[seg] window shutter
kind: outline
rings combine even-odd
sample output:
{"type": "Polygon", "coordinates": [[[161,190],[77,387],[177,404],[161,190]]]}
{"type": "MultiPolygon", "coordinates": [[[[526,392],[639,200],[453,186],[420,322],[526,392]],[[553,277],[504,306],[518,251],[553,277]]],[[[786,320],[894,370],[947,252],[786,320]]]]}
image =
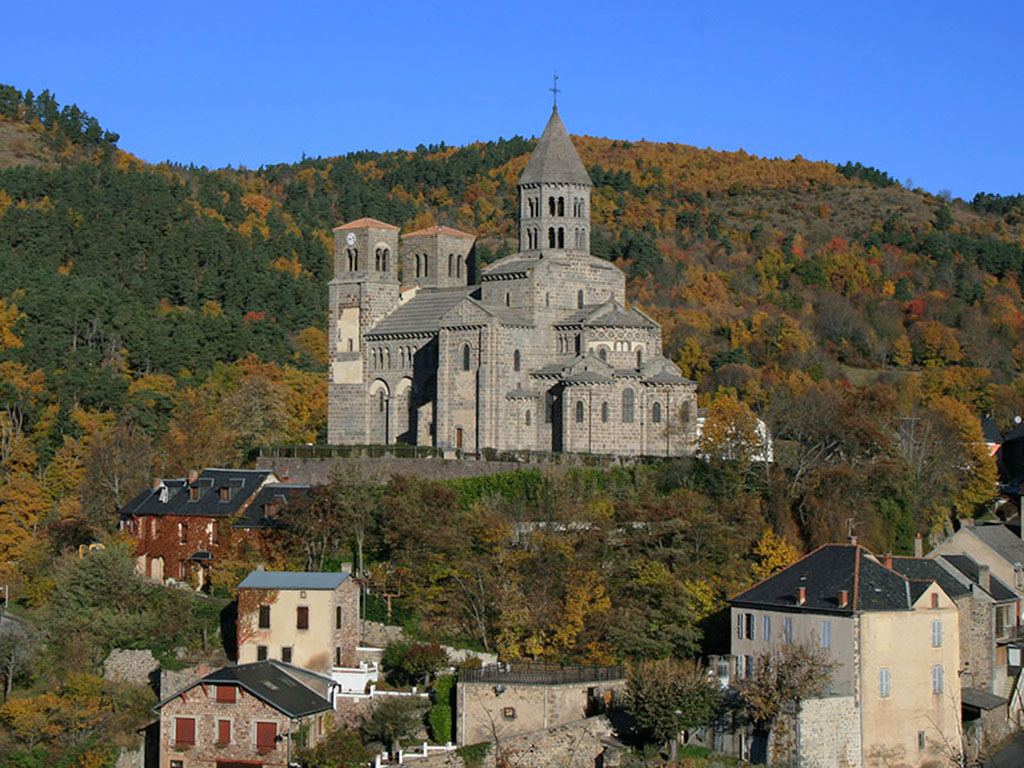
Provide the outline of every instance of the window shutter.
{"type": "Polygon", "coordinates": [[[885,668],[879,670],[879,696],[882,698],[888,698],[891,694],[891,683],[890,670],[885,668]]]}
{"type": "Polygon", "coordinates": [[[933,693],[940,694],[943,692],[943,667],[940,665],[936,665],[932,667],[933,689],[933,693]]]}
{"type": "Polygon", "coordinates": [[[229,744],[231,741],[231,721],[222,719],[218,721],[218,743],[223,744],[229,744]]]}
{"type": "Polygon", "coordinates": [[[277,727],[276,723],[257,722],[256,727],[256,735],[257,747],[263,749],[275,749],[276,745],[277,727]]]}
{"type": "Polygon", "coordinates": [[[771,641],[771,617],[767,615],[762,618],[763,634],[763,641],[771,641]]]}
{"type": "Polygon", "coordinates": [[[942,647],[943,633],[942,623],[940,620],[932,621],[932,647],[942,647]]]}
{"type": "Polygon", "coordinates": [[[182,744],[195,745],[195,718],[175,718],[175,743],[182,744]]]}

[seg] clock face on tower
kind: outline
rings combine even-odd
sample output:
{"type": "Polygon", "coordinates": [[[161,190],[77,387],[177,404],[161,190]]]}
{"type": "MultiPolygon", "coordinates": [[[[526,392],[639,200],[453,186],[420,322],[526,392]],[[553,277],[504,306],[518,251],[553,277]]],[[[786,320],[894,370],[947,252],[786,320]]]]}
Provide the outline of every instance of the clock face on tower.
{"type": "Polygon", "coordinates": [[[356,235],[350,231],[346,236],[346,243],[350,246],[354,245],[356,241],[356,235]]]}

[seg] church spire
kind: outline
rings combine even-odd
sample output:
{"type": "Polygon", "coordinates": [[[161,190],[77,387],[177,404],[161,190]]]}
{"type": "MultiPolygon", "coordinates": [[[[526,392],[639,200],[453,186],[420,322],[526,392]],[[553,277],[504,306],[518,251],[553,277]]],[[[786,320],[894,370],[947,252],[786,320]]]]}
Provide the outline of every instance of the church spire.
{"type": "Polygon", "coordinates": [[[544,130],[519,181],[520,205],[520,252],[571,251],[589,253],[590,241],[590,195],[593,184],[568,134],[555,106],[544,130]]]}

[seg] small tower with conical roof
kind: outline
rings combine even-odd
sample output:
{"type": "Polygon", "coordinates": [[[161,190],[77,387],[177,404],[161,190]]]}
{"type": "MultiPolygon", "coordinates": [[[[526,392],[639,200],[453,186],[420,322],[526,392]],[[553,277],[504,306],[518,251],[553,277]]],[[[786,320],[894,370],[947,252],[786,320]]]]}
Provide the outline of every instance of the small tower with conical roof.
{"type": "Polygon", "coordinates": [[[528,253],[557,250],[590,253],[590,199],[592,182],[577,152],[555,107],[538,143],[519,181],[520,209],[520,251],[528,253]]]}

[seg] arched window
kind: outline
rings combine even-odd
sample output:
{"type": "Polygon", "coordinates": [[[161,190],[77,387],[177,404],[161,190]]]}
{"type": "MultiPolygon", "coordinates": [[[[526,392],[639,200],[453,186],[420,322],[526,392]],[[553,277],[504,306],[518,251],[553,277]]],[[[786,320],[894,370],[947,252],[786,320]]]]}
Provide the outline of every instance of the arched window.
{"type": "Polygon", "coordinates": [[[530,427],[532,418],[530,409],[525,412],[525,425],[530,427]]]}
{"type": "Polygon", "coordinates": [[[420,254],[415,254],[415,273],[417,278],[421,277],[421,258],[420,254]]]}
{"type": "Polygon", "coordinates": [[[577,296],[577,308],[582,309],[584,305],[584,291],[579,289],[577,296]]]}
{"type": "Polygon", "coordinates": [[[521,371],[521,354],[518,349],[514,351],[514,371],[521,371]]]}
{"type": "Polygon", "coordinates": [[[556,241],[556,237],[554,228],[549,228],[548,233],[549,248],[554,248],[556,241]]]}
{"type": "Polygon", "coordinates": [[[379,412],[383,412],[385,409],[385,393],[382,388],[378,393],[378,408],[379,412]]]}
{"type": "Polygon", "coordinates": [[[583,423],[584,419],[584,405],[583,401],[577,401],[575,407],[575,419],[576,423],[583,423]]]}
{"type": "Polygon", "coordinates": [[[461,254],[456,256],[456,277],[461,278],[462,276],[463,257],[461,254]]]}
{"type": "Polygon", "coordinates": [[[575,338],[575,354],[579,355],[581,351],[581,335],[576,333],[575,338]]]}
{"type": "Polygon", "coordinates": [[[377,271],[381,271],[381,249],[377,248],[375,252],[375,268],[377,271]]]}
{"type": "Polygon", "coordinates": [[[608,352],[607,347],[603,346],[599,348],[599,357],[602,361],[606,361],[608,352]]]}
{"type": "Polygon", "coordinates": [[[643,364],[643,348],[637,348],[637,368],[641,368],[643,364]]]}
{"type": "Polygon", "coordinates": [[[555,213],[556,208],[555,207],[555,197],[549,197],[549,214],[553,216],[555,213]]]}
{"type": "Polygon", "coordinates": [[[347,255],[348,271],[353,271],[353,253],[351,249],[347,249],[347,255]]]}
{"type": "Polygon", "coordinates": [[[506,291],[505,298],[505,306],[508,307],[510,306],[510,293],[506,291]]]}
{"type": "Polygon", "coordinates": [[[564,235],[564,228],[560,227],[558,229],[558,248],[564,248],[564,244],[565,240],[564,235]]]}
{"type": "Polygon", "coordinates": [[[601,419],[603,423],[607,423],[609,419],[609,407],[607,402],[603,402],[601,406],[601,419]]]}
{"type": "Polygon", "coordinates": [[[471,356],[470,347],[468,344],[464,344],[462,352],[462,363],[463,371],[470,371],[471,356]]]}
{"type": "Polygon", "coordinates": [[[662,416],[661,409],[661,405],[659,402],[655,402],[652,407],[652,423],[660,423],[662,416]]]}
{"type": "Polygon", "coordinates": [[[390,253],[389,249],[385,248],[382,252],[382,271],[388,271],[388,261],[390,253]]]}
{"type": "Polygon", "coordinates": [[[352,340],[351,338],[347,340],[347,351],[351,352],[352,350],[353,352],[353,338],[352,340]]]}
{"type": "Polygon", "coordinates": [[[546,307],[550,307],[551,295],[552,294],[548,293],[546,295],[545,301],[545,305],[546,307]]]}
{"type": "Polygon", "coordinates": [[[423,256],[423,276],[428,278],[429,274],[429,257],[426,253],[423,256]]]}
{"type": "Polygon", "coordinates": [[[565,204],[564,197],[558,197],[557,214],[559,216],[565,216],[565,204]]]}
{"type": "Polygon", "coordinates": [[[453,276],[454,266],[454,254],[450,253],[448,255],[448,276],[451,277],[453,276]]]}
{"type": "Polygon", "coordinates": [[[353,249],[353,271],[359,271],[359,258],[358,249],[353,249]]]}
{"type": "Polygon", "coordinates": [[[622,423],[632,423],[634,419],[634,408],[635,398],[634,391],[630,388],[623,391],[622,398],[622,423]]]}

